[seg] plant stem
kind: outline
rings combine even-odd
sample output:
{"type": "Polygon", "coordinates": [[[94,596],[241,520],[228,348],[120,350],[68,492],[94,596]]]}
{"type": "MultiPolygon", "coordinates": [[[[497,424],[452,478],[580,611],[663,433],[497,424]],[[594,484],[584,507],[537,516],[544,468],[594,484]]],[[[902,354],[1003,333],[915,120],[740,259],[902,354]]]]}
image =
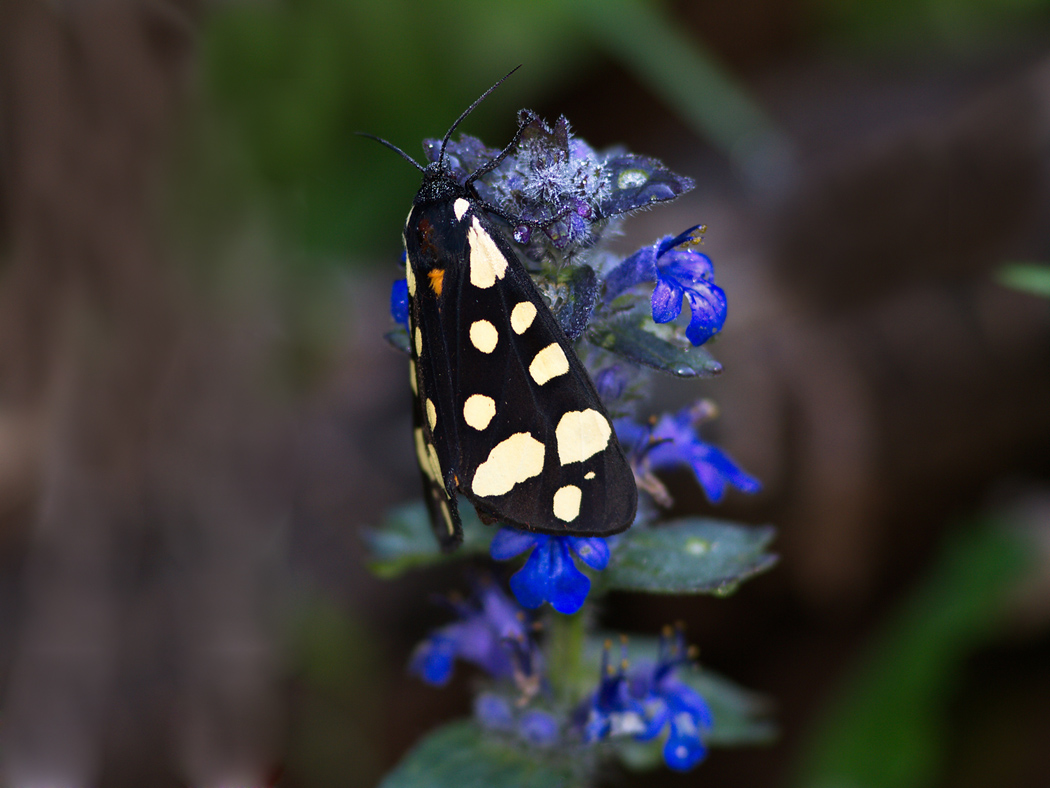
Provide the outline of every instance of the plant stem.
{"type": "Polygon", "coordinates": [[[572,615],[553,613],[549,621],[548,657],[549,661],[549,678],[556,697],[562,701],[570,704],[578,701],[579,688],[586,683],[585,667],[583,663],[583,655],[585,640],[585,616],[582,610],[572,615]]]}

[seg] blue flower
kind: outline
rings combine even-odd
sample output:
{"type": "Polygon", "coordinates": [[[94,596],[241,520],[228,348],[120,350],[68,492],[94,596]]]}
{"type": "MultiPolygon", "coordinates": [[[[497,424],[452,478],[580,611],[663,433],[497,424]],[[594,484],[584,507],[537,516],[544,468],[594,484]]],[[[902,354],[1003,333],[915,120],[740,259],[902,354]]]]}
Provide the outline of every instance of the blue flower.
{"type": "Polygon", "coordinates": [[[590,699],[584,702],[574,714],[574,722],[580,730],[583,741],[590,743],[618,736],[643,734],[648,732],[645,708],[641,702],[631,696],[629,683],[625,672],[627,661],[623,657],[616,669],[610,665],[611,642],[607,640],[603,650],[599,683],[590,699]]]}
{"type": "Polygon", "coordinates": [[[721,449],[700,439],[697,426],[709,415],[710,405],[703,401],[693,406],[685,408],[674,414],[665,414],[652,426],[645,426],[623,419],[616,422],[617,436],[631,458],[641,478],[651,471],[674,468],[685,465],[690,467],[709,500],[713,503],[719,503],[730,485],[746,493],[757,493],[761,488],[761,483],[743,470],[721,449]]]}
{"type": "Polygon", "coordinates": [[[651,298],[652,317],[656,323],[666,323],[676,319],[681,314],[684,298],[689,300],[691,315],[685,335],[693,345],[701,345],[723,328],[727,312],[727,303],[724,291],[715,284],[713,264],[708,256],[692,250],[703,227],[696,226],[675,237],[666,237],[651,246],[642,248],[611,271],[606,280],[606,301],[611,301],[636,284],[655,281],[656,285],[651,298]]]}
{"type": "Polygon", "coordinates": [[[407,279],[402,278],[397,280],[393,283],[391,294],[390,308],[391,314],[394,320],[407,328],[408,320],[408,294],[407,279]]]}
{"type": "Polygon", "coordinates": [[[586,598],[590,588],[590,580],[575,566],[572,553],[594,570],[603,570],[608,563],[610,555],[609,545],[604,539],[596,537],[552,536],[521,531],[511,528],[503,528],[495,535],[490,548],[490,556],[498,561],[508,560],[531,549],[532,551],[525,564],[510,580],[510,586],[521,605],[534,610],[548,600],[559,613],[572,614],[579,610],[586,598]]]}
{"type": "Polygon", "coordinates": [[[461,619],[435,631],[415,649],[410,661],[409,671],[431,685],[443,686],[450,680],[455,659],[461,659],[477,665],[496,678],[516,677],[532,672],[532,663],[536,655],[529,639],[523,612],[494,582],[480,583],[472,599],[452,604],[461,619]]]}
{"type": "Polygon", "coordinates": [[[629,695],[640,702],[646,709],[646,730],[635,737],[640,740],[649,740],[660,734],[666,726],[670,730],[663,749],[664,759],[669,768],[679,771],[688,771],[706,756],[706,748],[701,738],[713,725],[712,714],[707,704],[699,694],[675,675],[676,668],[692,662],[692,658],[685,646],[681,629],[673,632],[668,628],[661,637],[656,665],[640,665],[631,672],[629,680],[629,695]]]}
{"type": "MultiPolygon", "coordinates": [[[[619,737],[630,736],[639,741],[650,741],[668,728],[668,737],[663,749],[664,760],[670,768],[681,771],[690,769],[702,760],[707,751],[701,736],[712,727],[713,721],[709,707],[700,695],[674,675],[677,668],[692,661],[680,630],[672,631],[668,628],[661,637],[656,664],[639,663],[628,671],[625,656],[615,669],[609,665],[611,644],[607,641],[603,652],[599,684],[590,698],[575,711],[573,721],[584,741],[588,743],[619,737]]],[[[626,641],[622,651],[626,655],[626,641]]]]}
{"type": "Polygon", "coordinates": [[[486,692],[479,695],[474,701],[474,715],[481,726],[487,730],[507,734],[512,734],[522,741],[535,747],[547,748],[557,744],[560,738],[560,725],[558,719],[547,711],[535,708],[518,711],[506,696],[492,692],[486,692]]]}

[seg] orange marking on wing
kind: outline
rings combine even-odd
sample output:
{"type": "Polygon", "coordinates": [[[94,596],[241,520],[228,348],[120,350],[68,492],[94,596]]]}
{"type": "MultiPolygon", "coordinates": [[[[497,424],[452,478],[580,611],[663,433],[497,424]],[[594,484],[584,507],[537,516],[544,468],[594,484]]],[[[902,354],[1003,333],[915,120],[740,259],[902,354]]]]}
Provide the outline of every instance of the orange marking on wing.
{"type": "Polygon", "coordinates": [[[442,292],[443,283],[444,269],[435,269],[427,273],[430,280],[431,286],[437,296],[440,297],[442,292]]]}

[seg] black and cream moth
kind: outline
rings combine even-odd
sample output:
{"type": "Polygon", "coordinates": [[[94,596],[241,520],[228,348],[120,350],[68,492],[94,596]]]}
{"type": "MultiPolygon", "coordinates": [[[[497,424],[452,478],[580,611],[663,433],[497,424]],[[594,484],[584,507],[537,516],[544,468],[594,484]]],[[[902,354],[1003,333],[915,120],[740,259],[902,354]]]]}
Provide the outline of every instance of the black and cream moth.
{"type": "Polygon", "coordinates": [[[633,472],[617,440],[611,421],[582,363],[508,241],[485,213],[494,209],[480,201],[472,183],[499,164],[518,140],[517,135],[507,148],[460,183],[444,158],[444,148],[457,125],[489,92],[485,93],[446,133],[438,158],[423,169],[423,179],[404,228],[409,306],[410,382],[414,396],[414,441],[432,526],[443,548],[452,549],[463,540],[456,494],[466,496],[483,520],[554,535],[608,536],[629,528],[635,516],[638,492],[633,472]]]}

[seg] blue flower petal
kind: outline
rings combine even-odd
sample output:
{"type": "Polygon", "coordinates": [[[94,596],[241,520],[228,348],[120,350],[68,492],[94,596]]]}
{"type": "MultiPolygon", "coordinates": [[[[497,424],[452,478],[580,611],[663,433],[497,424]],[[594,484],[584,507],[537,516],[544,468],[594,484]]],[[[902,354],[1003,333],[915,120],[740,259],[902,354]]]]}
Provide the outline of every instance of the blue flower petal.
{"type": "Polygon", "coordinates": [[[748,494],[761,490],[761,483],[743,470],[721,449],[704,441],[698,436],[691,407],[686,408],[673,415],[666,414],[650,429],[623,420],[617,421],[616,428],[622,444],[631,453],[633,461],[652,470],[670,469],[683,465],[689,465],[709,500],[717,504],[724,496],[728,484],[748,494]]]}
{"type": "Polygon", "coordinates": [[[559,736],[559,730],[558,723],[552,715],[542,710],[534,709],[524,713],[521,717],[518,724],[520,737],[534,746],[543,747],[549,747],[557,743],[559,736]]]}
{"type": "Polygon", "coordinates": [[[475,698],[474,705],[474,715],[481,725],[487,729],[506,732],[512,730],[514,722],[513,710],[507,699],[493,693],[482,693],[475,698]]]}
{"type": "Polygon", "coordinates": [[[704,282],[702,286],[685,291],[691,310],[691,319],[686,331],[686,336],[694,346],[700,346],[723,328],[727,315],[727,301],[724,291],[712,282],[704,282]]]}
{"type": "Polygon", "coordinates": [[[537,545],[525,564],[510,580],[511,589],[521,605],[528,609],[537,609],[549,598],[553,580],[553,555],[556,551],[556,544],[551,541],[549,537],[544,537],[545,541],[537,545]]]}
{"type": "Polygon", "coordinates": [[[596,390],[603,401],[608,402],[619,399],[623,394],[627,386],[628,380],[626,372],[620,364],[615,364],[599,371],[592,377],[596,390]]]}
{"type": "Polygon", "coordinates": [[[418,645],[412,656],[409,667],[409,671],[418,676],[427,683],[436,686],[443,686],[448,683],[451,676],[453,663],[457,650],[455,641],[451,638],[439,633],[435,634],[418,645]]]}
{"type": "Polygon", "coordinates": [[[501,639],[523,640],[527,634],[526,626],[520,614],[520,609],[502,591],[497,585],[491,584],[481,590],[479,594],[484,619],[488,627],[496,632],[501,639]]]}
{"type": "Polygon", "coordinates": [[[521,554],[550,537],[543,535],[531,533],[512,528],[505,527],[498,531],[491,542],[490,551],[490,556],[495,560],[501,561],[508,560],[521,554]]]}
{"type": "Polygon", "coordinates": [[[671,731],[663,750],[664,760],[668,767],[676,771],[688,771],[699,763],[706,755],[706,749],[699,737],[698,731],[687,713],[680,713],[671,719],[671,731]]]}
{"type": "Polygon", "coordinates": [[[710,444],[697,443],[693,448],[690,464],[709,501],[719,503],[724,496],[727,485],[731,485],[748,494],[757,493],[761,488],[761,483],[756,479],[745,472],[721,449],[710,444]]]}
{"type": "Polygon", "coordinates": [[[390,308],[393,319],[398,323],[407,327],[408,319],[408,288],[406,279],[398,279],[393,284],[391,292],[390,308]]]}
{"type": "Polygon", "coordinates": [[[713,727],[713,717],[709,707],[704,699],[690,686],[676,679],[661,683],[661,693],[666,700],[671,713],[676,714],[684,712],[689,714],[697,727],[705,730],[713,727]]]}
{"type": "Polygon", "coordinates": [[[589,567],[596,570],[604,570],[608,564],[611,553],[609,545],[603,537],[566,537],[573,552],[589,567]]]}
{"type": "Polygon", "coordinates": [[[677,318],[681,314],[684,290],[676,281],[663,277],[658,277],[656,286],[653,291],[651,299],[652,315],[655,323],[667,323],[677,318]]]}
{"type": "Polygon", "coordinates": [[[657,277],[656,260],[656,250],[654,246],[647,246],[637,251],[611,270],[605,278],[605,292],[604,299],[608,303],[637,284],[654,281],[657,277]]]}
{"type": "Polygon", "coordinates": [[[556,611],[568,615],[575,613],[581,608],[589,592],[591,583],[587,577],[577,569],[569,553],[568,545],[563,540],[558,539],[553,563],[556,568],[552,581],[549,596],[549,601],[556,611]]]}

